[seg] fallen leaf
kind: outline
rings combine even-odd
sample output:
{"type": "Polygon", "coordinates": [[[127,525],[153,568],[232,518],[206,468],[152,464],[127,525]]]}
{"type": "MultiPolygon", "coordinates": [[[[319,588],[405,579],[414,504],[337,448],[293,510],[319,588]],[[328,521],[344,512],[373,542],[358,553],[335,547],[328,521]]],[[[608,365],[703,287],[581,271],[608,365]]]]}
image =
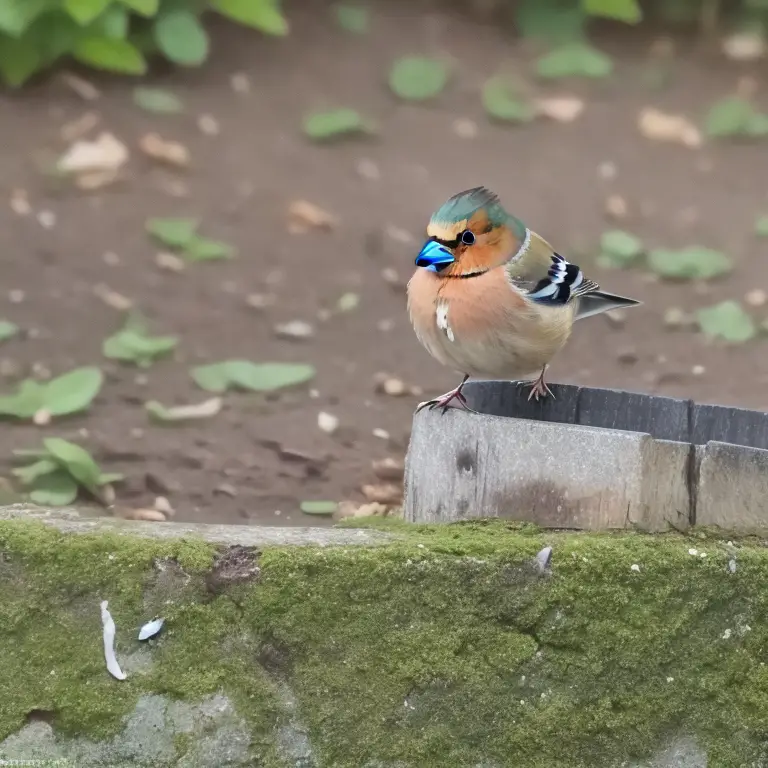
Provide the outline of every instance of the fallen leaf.
{"type": "Polygon", "coordinates": [[[768,215],[762,215],[757,218],[755,222],[755,234],[759,237],[768,237],[768,215]]]}
{"type": "Polygon", "coordinates": [[[233,388],[261,392],[270,392],[304,383],[315,377],[315,368],[307,364],[273,363],[256,363],[246,360],[232,360],[195,367],[191,371],[191,375],[197,384],[204,390],[220,393],[233,388]]]}
{"type": "Polygon", "coordinates": [[[651,107],[645,107],[640,113],[638,120],[638,127],[642,135],[651,140],[658,141],[679,143],[690,148],[698,148],[704,143],[699,129],[687,118],[681,115],[669,114],[651,107]]]}
{"type": "Polygon", "coordinates": [[[339,26],[346,31],[351,33],[360,35],[366,33],[369,27],[369,15],[368,10],[364,5],[353,2],[337,2],[334,6],[336,20],[339,26]]]}
{"type": "Polygon", "coordinates": [[[536,68],[539,77],[550,79],[556,79],[568,77],[577,77],[600,78],[609,76],[613,70],[613,63],[610,57],[584,42],[579,41],[565,44],[544,55],[537,61],[536,68]]]}
{"type": "Polygon", "coordinates": [[[190,154],[188,149],[180,142],[164,139],[155,133],[150,133],[145,135],[140,139],[139,144],[140,149],[148,156],[154,159],[179,167],[187,167],[190,162],[190,154]]]}
{"type": "Polygon", "coordinates": [[[101,95],[99,89],[90,82],[82,77],[69,72],[62,72],[60,75],[62,82],[81,98],[86,101],[96,101],[101,95]]]}
{"type": "Polygon", "coordinates": [[[403,490],[401,486],[393,483],[384,483],[382,484],[369,484],[362,487],[363,494],[369,502],[375,502],[386,505],[399,504],[402,502],[403,494],[403,490]]]}
{"type": "Polygon", "coordinates": [[[176,114],[184,111],[184,105],[180,98],[170,91],[162,89],[139,86],[134,89],[133,94],[133,99],[135,104],[142,109],[148,112],[159,114],[176,114]]]}
{"type": "Polygon", "coordinates": [[[85,113],[78,118],[65,124],[60,131],[60,135],[63,141],[70,144],[76,141],[96,127],[100,121],[100,114],[90,111],[85,113]]]}
{"type": "Polygon", "coordinates": [[[603,267],[616,267],[621,268],[629,266],[640,258],[645,250],[641,241],[630,233],[620,230],[612,230],[602,234],[600,246],[601,252],[596,262],[603,267]]]}
{"type": "Polygon", "coordinates": [[[521,92],[517,82],[503,76],[493,76],[483,85],[482,96],[483,106],[488,115],[497,120],[507,122],[528,122],[534,119],[536,112],[535,108],[521,92]]]}
{"type": "Polygon", "coordinates": [[[330,230],[334,228],[338,222],[335,216],[312,203],[304,200],[298,200],[291,203],[288,210],[288,231],[292,234],[302,234],[315,229],[330,230]]]}
{"type": "Polygon", "coordinates": [[[111,133],[103,132],[93,141],[80,140],[74,143],[64,155],[58,161],[57,166],[58,172],[75,174],[99,171],[114,171],[123,166],[128,159],[129,155],[127,147],[111,133]]]}
{"type": "Polygon", "coordinates": [[[304,501],[300,503],[300,508],[303,513],[308,515],[325,516],[331,516],[337,511],[338,505],[336,502],[330,501],[304,501]]]}
{"type": "Polygon", "coordinates": [[[743,343],[753,338],[757,333],[757,327],[750,315],[744,310],[738,302],[730,300],[719,303],[711,307],[699,310],[697,316],[700,328],[708,337],[719,338],[731,343],[743,343]]]}
{"type": "Polygon", "coordinates": [[[664,278],[673,279],[710,279],[729,273],[732,268],[732,261],[722,252],[700,246],[690,246],[679,250],[665,249],[655,249],[650,251],[648,255],[648,267],[654,272],[664,278]]]}
{"type": "Polygon", "coordinates": [[[398,59],[392,66],[389,76],[389,84],[391,89],[396,95],[405,100],[416,101],[421,101],[433,98],[439,94],[446,86],[449,76],[449,70],[445,62],[439,59],[415,56],[405,56],[398,59]]]}
{"type": "Polygon", "coordinates": [[[173,406],[164,406],[157,401],[150,401],[145,404],[145,408],[153,419],[163,422],[177,422],[208,418],[215,416],[220,412],[224,401],[219,397],[214,397],[196,404],[173,406]]]}
{"type": "Polygon", "coordinates": [[[345,108],[330,111],[313,113],[304,118],[303,131],[307,137],[318,142],[324,142],[350,135],[359,134],[369,134],[374,132],[375,128],[373,122],[364,118],[356,110],[345,108]]]}
{"type": "Polygon", "coordinates": [[[559,122],[568,123],[572,122],[578,118],[584,110],[585,104],[583,100],[574,96],[562,96],[560,97],[550,97],[537,99],[535,103],[536,112],[540,115],[555,120],[559,122]]]}

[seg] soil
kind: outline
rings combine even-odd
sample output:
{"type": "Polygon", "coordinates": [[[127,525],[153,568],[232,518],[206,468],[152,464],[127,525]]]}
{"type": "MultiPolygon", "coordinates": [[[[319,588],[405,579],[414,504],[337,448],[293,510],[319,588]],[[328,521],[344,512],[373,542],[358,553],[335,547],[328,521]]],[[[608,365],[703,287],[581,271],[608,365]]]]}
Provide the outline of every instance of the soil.
{"type": "Polygon", "coordinates": [[[671,83],[663,90],[650,90],[645,80],[651,37],[638,31],[597,41],[616,61],[616,74],[607,81],[537,85],[529,76],[533,50],[503,29],[454,15],[381,2],[373,7],[371,34],[361,38],[341,31],[323,6],[291,12],[292,34],[280,41],[228,26],[215,29],[212,62],[202,69],[153,73],[146,84],[173,90],[187,105],[184,115],[160,116],[137,109],[132,100],[133,81],[86,75],[102,92],[98,101],[85,102],[57,76],[36,84],[21,94],[0,94],[0,183],[6,201],[15,189],[26,190],[33,212],[24,217],[0,206],[0,317],[19,324],[26,333],[0,346],[5,391],[26,374],[58,374],[79,365],[101,364],[108,381],[88,414],[57,421],[45,428],[5,422],[0,437],[0,456],[9,461],[11,449],[35,447],[45,434],[76,440],[93,452],[105,471],[125,472],[127,481],[117,488],[119,503],[134,507],[151,505],[158,494],[167,496],[180,520],[302,525],[332,522],[300,513],[301,500],[363,500],[361,485],[375,481],[371,461],[405,454],[414,404],[457,384],[457,376],[439,366],[418,344],[407,320],[404,289],[430,213],[452,193],[481,184],[496,190],[508,208],[584,267],[606,288],[644,301],[619,323],[596,317],[581,324],[549,372],[550,380],[623,388],[760,408],[768,408],[768,359],[765,342],[726,346],[709,342],[695,332],[665,330],[663,312],[674,305],[689,311],[768,286],[768,241],[754,238],[754,217],[768,210],[765,147],[755,144],[707,143],[700,149],[649,141],[636,129],[638,111],[647,104],[700,121],[711,102],[732,92],[743,76],[765,85],[765,68],[733,63],[694,42],[678,41],[671,83]],[[192,403],[208,398],[189,377],[190,366],[232,358],[313,363],[318,371],[312,384],[268,397],[228,393],[224,410],[213,418],[174,428],[150,424],[143,402],[192,403]],[[649,246],[679,247],[695,243],[726,251],[737,265],[731,276],[710,285],[661,283],[642,270],[605,271],[591,262],[601,232],[617,226],[633,231],[649,246]],[[116,183],[87,193],[40,170],[65,149],[61,127],[95,111],[99,129],[113,132],[132,149],[127,173],[116,183]],[[570,124],[540,120],[522,127],[494,125],[485,117],[478,94],[484,80],[503,66],[519,72],[537,92],[578,95],[587,102],[583,114],[570,124]],[[122,325],[123,315],[96,295],[101,284],[133,300],[159,333],[177,333],[182,340],[174,357],[142,370],[103,360],[101,342],[122,325]],[[199,216],[208,235],[235,244],[240,254],[231,260],[189,265],[181,274],[161,270],[143,224],[151,216],[199,216]],[[454,80],[439,98],[427,106],[399,103],[386,89],[386,73],[394,57],[413,52],[446,52],[455,60],[454,80]],[[378,122],[378,136],[319,146],[302,137],[301,119],[309,110],[351,105],[378,122]],[[166,170],[141,155],[137,142],[149,131],[182,142],[192,154],[189,171],[166,170]],[[286,211],[294,200],[307,200],[339,218],[330,231],[289,232],[286,211]],[[424,392],[396,397],[376,392],[376,375],[383,372],[424,392]],[[294,320],[312,322],[316,335],[305,341],[278,337],[274,325],[294,320]],[[605,215],[609,195],[624,197],[629,213],[619,223],[605,215]],[[341,427],[331,436],[317,427],[321,410],[337,416],[341,427]],[[360,306],[345,313],[333,311],[340,295],[359,293],[360,306]],[[199,115],[213,115],[221,131],[209,136],[198,128],[199,115]],[[248,305],[249,294],[268,295],[274,302],[261,310],[248,305]],[[247,76],[250,93],[232,88],[233,73],[247,76]],[[56,214],[53,227],[40,226],[40,211],[56,214]],[[382,270],[396,270],[396,284],[384,280],[382,270]],[[476,136],[461,135],[468,123],[476,136]]]}

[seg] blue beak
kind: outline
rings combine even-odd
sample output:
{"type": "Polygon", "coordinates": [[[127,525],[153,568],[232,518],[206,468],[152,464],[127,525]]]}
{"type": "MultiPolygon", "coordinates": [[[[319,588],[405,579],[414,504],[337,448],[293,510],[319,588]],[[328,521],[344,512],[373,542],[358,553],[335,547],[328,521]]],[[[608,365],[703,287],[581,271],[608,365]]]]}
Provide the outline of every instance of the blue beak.
{"type": "Polygon", "coordinates": [[[456,261],[450,251],[439,243],[433,240],[429,240],[425,244],[418,255],[415,264],[430,271],[438,272],[456,261]]]}

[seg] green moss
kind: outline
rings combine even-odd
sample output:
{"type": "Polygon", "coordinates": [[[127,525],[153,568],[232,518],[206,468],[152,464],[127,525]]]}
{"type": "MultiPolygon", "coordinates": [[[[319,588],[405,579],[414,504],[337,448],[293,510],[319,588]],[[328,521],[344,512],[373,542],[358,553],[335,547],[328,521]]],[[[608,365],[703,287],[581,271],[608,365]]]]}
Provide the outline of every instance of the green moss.
{"type": "Polygon", "coordinates": [[[115,731],[140,694],[149,691],[193,700],[217,691],[227,692],[253,729],[259,764],[277,767],[274,727],[287,718],[278,687],[286,683],[298,698],[298,718],[308,725],[318,764],[357,768],[373,760],[423,766],[468,766],[487,760],[523,768],[606,766],[649,753],[681,730],[696,735],[713,765],[736,768],[757,760],[768,733],[768,671],[762,662],[768,639],[768,552],[754,539],[729,544],[711,534],[672,535],[552,533],[524,525],[476,522],[445,526],[415,526],[389,521],[365,522],[398,534],[393,544],[372,548],[270,548],[262,553],[260,581],[214,597],[202,583],[215,549],[199,542],[159,542],[120,536],[63,536],[40,526],[0,523],[0,628],[4,667],[0,680],[0,738],[17,729],[32,709],[53,710],[57,729],[105,736],[115,731]],[[119,684],[104,671],[98,601],[107,598],[118,628],[118,657],[135,647],[134,632],[147,618],[148,597],[157,586],[155,560],[176,560],[193,585],[166,608],[167,629],[153,648],[151,670],[119,684]],[[554,547],[552,576],[540,576],[529,561],[544,543],[554,547]],[[727,567],[735,552],[738,566],[734,574],[727,567]]]}

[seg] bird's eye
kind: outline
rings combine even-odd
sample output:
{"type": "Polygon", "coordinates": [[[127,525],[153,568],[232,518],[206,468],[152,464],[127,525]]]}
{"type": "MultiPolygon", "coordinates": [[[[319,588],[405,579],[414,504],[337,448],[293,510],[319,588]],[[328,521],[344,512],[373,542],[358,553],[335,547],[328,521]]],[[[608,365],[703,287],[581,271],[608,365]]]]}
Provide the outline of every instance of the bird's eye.
{"type": "Polygon", "coordinates": [[[466,245],[473,245],[475,242],[475,235],[470,230],[466,230],[461,233],[460,238],[461,242],[466,245]]]}

